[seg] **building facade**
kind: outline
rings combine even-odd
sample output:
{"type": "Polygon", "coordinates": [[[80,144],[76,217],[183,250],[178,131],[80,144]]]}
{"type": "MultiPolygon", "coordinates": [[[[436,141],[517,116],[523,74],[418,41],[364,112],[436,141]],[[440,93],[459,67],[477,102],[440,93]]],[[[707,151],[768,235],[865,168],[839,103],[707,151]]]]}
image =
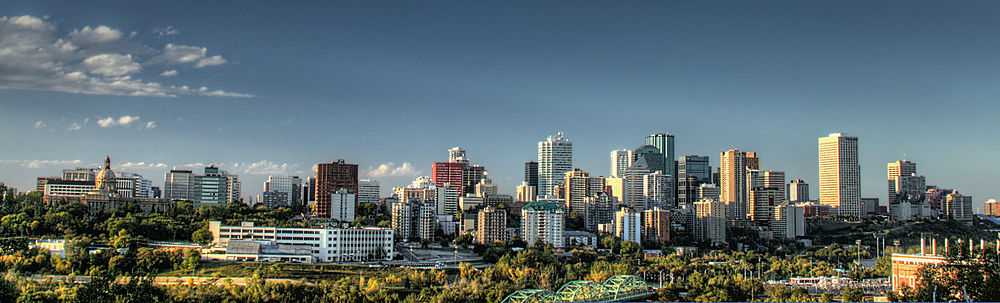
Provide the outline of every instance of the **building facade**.
{"type": "Polygon", "coordinates": [[[280,244],[310,247],[313,257],[320,262],[351,262],[381,260],[392,260],[395,254],[394,249],[394,234],[392,229],[367,227],[363,228],[292,228],[255,226],[253,222],[244,222],[239,226],[226,226],[217,221],[211,221],[208,226],[213,237],[213,243],[223,245],[234,240],[268,241],[280,244]]]}
{"type": "Polygon", "coordinates": [[[819,163],[819,203],[835,208],[839,216],[851,219],[861,219],[860,174],[858,147],[858,138],[838,133],[834,133],[818,139],[819,163]]]}
{"type": "Polygon", "coordinates": [[[573,161],[573,147],[572,143],[562,132],[558,132],[542,141],[538,142],[538,185],[537,187],[538,195],[544,197],[555,196],[554,188],[562,184],[565,173],[572,169],[573,161]]]}
{"type": "Polygon", "coordinates": [[[357,194],[359,190],[358,165],[347,163],[342,159],[328,163],[320,163],[316,165],[315,206],[314,215],[321,218],[330,218],[332,213],[331,211],[332,203],[331,204],[332,194],[341,189],[345,189],[350,193],[357,194]]]}
{"type": "Polygon", "coordinates": [[[487,206],[479,210],[477,214],[476,231],[476,235],[475,239],[476,243],[483,245],[487,245],[500,242],[500,243],[508,241],[507,222],[507,214],[505,210],[491,206],[487,206]]]}
{"type": "Polygon", "coordinates": [[[550,245],[556,248],[564,248],[564,219],[565,213],[562,207],[558,203],[550,202],[531,202],[526,204],[522,207],[521,220],[521,236],[528,246],[533,246],[537,243],[542,243],[550,245]]]}

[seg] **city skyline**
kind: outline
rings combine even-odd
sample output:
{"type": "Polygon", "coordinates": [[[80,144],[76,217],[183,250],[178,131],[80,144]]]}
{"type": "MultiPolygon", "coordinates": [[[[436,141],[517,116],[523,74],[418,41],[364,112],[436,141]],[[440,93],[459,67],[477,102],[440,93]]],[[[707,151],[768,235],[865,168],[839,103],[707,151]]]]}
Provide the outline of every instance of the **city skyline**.
{"type": "MultiPolygon", "coordinates": [[[[998,26],[995,3],[951,5],[928,2],[809,4],[782,2],[781,10],[748,9],[756,5],[659,4],[595,5],[569,9],[539,4],[531,9],[495,7],[485,4],[457,4],[387,10],[374,4],[322,4],[276,8],[252,3],[242,4],[246,15],[232,15],[228,6],[208,5],[195,12],[152,4],[53,5],[47,2],[11,2],[0,4],[4,26],[36,26],[53,30],[47,41],[76,41],[82,50],[112,38],[120,43],[98,48],[100,53],[132,55],[131,59],[103,56],[83,65],[84,58],[66,59],[67,66],[85,68],[91,77],[129,77],[151,83],[208,88],[172,91],[176,97],[125,96],[93,90],[68,91],[0,76],[0,135],[7,143],[0,155],[0,181],[27,190],[37,176],[57,175],[62,168],[95,167],[110,153],[117,170],[138,173],[160,185],[167,168],[215,162],[243,179],[244,199],[256,194],[269,174],[310,176],[312,164],[343,159],[359,165],[359,177],[380,180],[384,193],[421,175],[431,175],[431,162],[447,160],[447,148],[462,145],[471,160],[486,167],[503,192],[512,193],[521,180],[522,162],[536,159],[536,142],[561,130],[574,142],[573,167],[607,177],[608,155],[613,149],[640,147],[649,133],[666,132],[675,135],[675,155],[709,155],[711,165],[718,168],[718,153],[732,147],[760,153],[763,168],[786,172],[787,179],[804,179],[817,199],[816,138],[840,131],[859,138],[862,197],[877,197],[886,204],[886,163],[904,158],[918,163],[927,183],[972,194],[977,210],[985,200],[1000,195],[995,189],[1000,142],[990,139],[998,130],[995,80],[1000,64],[992,59],[1000,43],[987,29],[998,26]],[[166,64],[158,56],[190,49],[189,56],[166,64]],[[260,15],[285,17],[282,24],[258,24],[260,15]],[[124,63],[102,69],[99,63],[124,63]],[[254,30],[236,32],[234,25],[254,30]],[[329,129],[318,136],[311,129],[329,129]]],[[[18,77],[32,61],[0,56],[0,72],[18,77]]]]}

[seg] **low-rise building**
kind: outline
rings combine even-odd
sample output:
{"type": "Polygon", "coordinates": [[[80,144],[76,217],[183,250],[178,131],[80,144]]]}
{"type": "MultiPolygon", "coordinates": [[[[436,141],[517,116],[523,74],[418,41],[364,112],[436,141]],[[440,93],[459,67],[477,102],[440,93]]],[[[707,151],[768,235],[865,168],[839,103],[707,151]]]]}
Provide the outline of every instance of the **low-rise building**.
{"type": "Polygon", "coordinates": [[[270,241],[277,245],[290,245],[311,247],[310,253],[316,262],[348,262],[386,260],[391,260],[395,254],[393,245],[394,234],[392,229],[368,227],[358,228],[342,228],[320,227],[295,228],[255,226],[254,222],[244,222],[237,226],[224,226],[218,221],[210,221],[208,225],[213,238],[213,245],[225,247],[233,240],[270,241]]]}

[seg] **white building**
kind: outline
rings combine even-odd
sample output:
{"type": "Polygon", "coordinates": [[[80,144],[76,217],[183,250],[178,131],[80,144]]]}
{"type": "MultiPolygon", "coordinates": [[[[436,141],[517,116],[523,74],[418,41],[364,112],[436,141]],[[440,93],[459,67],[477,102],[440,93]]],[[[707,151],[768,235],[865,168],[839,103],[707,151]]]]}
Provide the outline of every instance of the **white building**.
{"type": "Polygon", "coordinates": [[[522,238],[530,247],[539,242],[551,245],[556,248],[561,248],[565,247],[564,238],[564,211],[559,203],[547,202],[532,202],[525,204],[522,208],[522,238]]]}
{"type": "Polygon", "coordinates": [[[629,241],[641,244],[642,242],[642,213],[633,210],[629,208],[622,208],[615,212],[614,228],[615,236],[619,238],[623,241],[629,241]]]}
{"type": "Polygon", "coordinates": [[[391,260],[395,254],[393,246],[394,235],[392,230],[387,228],[291,228],[255,226],[253,222],[244,222],[239,226],[224,226],[218,221],[210,221],[209,227],[213,237],[214,244],[225,246],[232,240],[270,241],[277,244],[303,246],[311,247],[311,253],[318,262],[349,262],[379,260],[391,260]]]}
{"type": "Polygon", "coordinates": [[[362,204],[367,203],[375,203],[379,201],[380,197],[380,186],[378,182],[379,181],[367,179],[359,180],[359,184],[358,203],[362,204]]]}
{"type": "Polygon", "coordinates": [[[355,194],[350,192],[346,188],[342,188],[331,194],[331,201],[330,212],[331,218],[340,222],[353,222],[355,217],[355,210],[356,206],[355,204],[356,198],[355,194]]]}
{"type": "Polygon", "coordinates": [[[641,156],[629,167],[625,171],[623,181],[623,199],[622,204],[637,210],[644,210],[646,206],[646,197],[644,179],[646,175],[651,173],[645,158],[641,156]]]}
{"type": "Polygon", "coordinates": [[[302,180],[296,176],[280,176],[270,175],[264,183],[263,192],[278,192],[285,193],[285,200],[278,203],[273,206],[283,206],[287,207],[296,204],[301,204],[301,192],[302,180]]]}
{"type": "Polygon", "coordinates": [[[819,199],[820,203],[836,209],[839,216],[856,219],[861,218],[860,171],[858,148],[858,138],[844,135],[840,133],[834,133],[818,139],[819,155],[819,199]]]}
{"type": "Polygon", "coordinates": [[[788,185],[787,191],[788,201],[791,202],[802,202],[810,200],[809,195],[809,186],[804,180],[800,179],[796,179],[791,181],[788,185]]]}
{"type": "Polygon", "coordinates": [[[701,242],[709,242],[713,244],[718,244],[725,243],[727,236],[726,232],[727,224],[727,219],[726,215],[728,206],[718,201],[705,199],[694,203],[695,212],[694,229],[694,240],[701,242]]]}
{"type": "Polygon", "coordinates": [[[804,209],[788,203],[784,203],[774,207],[773,214],[773,218],[771,222],[771,229],[775,239],[794,239],[798,237],[804,237],[806,229],[804,215],[804,209]]]}
{"type": "Polygon", "coordinates": [[[629,149],[620,149],[611,151],[610,156],[611,163],[610,174],[611,177],[623,177],[625,171],[632,163],[632,159],[634,158],[633,151],[629,149]]]}
{"type": "Polygon", "coordinates": [[[548,137],[543,141],[538,142],[538,186],[537,191],[539,196],[556,196],[552,189],[556,186],[562,184],[566,172],[571,170],[573,161],[572,144],[564,135],[561,131],[553,135],[548,137]]]}

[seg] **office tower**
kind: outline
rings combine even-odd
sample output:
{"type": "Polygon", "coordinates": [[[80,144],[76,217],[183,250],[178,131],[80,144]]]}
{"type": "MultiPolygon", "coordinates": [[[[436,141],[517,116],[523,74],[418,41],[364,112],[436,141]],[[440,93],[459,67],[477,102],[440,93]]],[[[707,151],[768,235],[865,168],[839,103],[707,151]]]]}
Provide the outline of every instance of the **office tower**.
{"type": "Polygon", "coordinates": [[[331,213],[330,218],[340,222],[345,222],[349,223],[354,221],[356,203],[357,199],[356,194],[350,192],[345,188],[340,188],[331,195],[331,213]]]}
{"type": "Polygon", "coordinates": [[[643,188],[646,204],[645,209],[649,209],[654,207],[658,207],[664,209],[676,208],[675,195],[672,176],[667,175],[660,171],[656,171],[643,176],[643,188]]]}
{"type": "Polygon", "coordinates": [[[775,239],[791,240],[800,237],[804,237],[806,232],[804,209],[786,202],[775,206],[773,212],[773,218],[771,222],[771,229],[775,239]]]}
{"type": "Polygon", "coordinates": [[[664,174],[666,174],[675,177],[678,175],[674,163],[675,159],[674,146],[674,137],[672,134],[664,133],[655,133],[647,136],[646,139],[645,144],[654,146],[658,149],[663,158],[664,168],[664,174]]]}
{"type": "Polygon", "coordinates": [[[516,202],[527,202],[536,200],[537,191],[536,187],[529,185],[527,181],[522,181],[521,184],[516,187],[516,202]]]}
{"type": "Polygon", "coordinates": [[[242,201],[242,184],[240,180],[238,175],[227,174],[225,175],[226,187],[226,203],[229,204],[237,203],[242,201]]]}
{"type": "Polygon", "coordinates": [[[584,197],[584,213],[585,229],[592,232],[598,231],[598,226],[601,224],[608,224],[613,221],[614,207],[613,198],[606,193],[602,192],[592,196],[584,197]]]}
{"type": "Polygon", "coordinates": [[[403,202],[410,201],[424,202],[425,201],[437,201],[438,197],[438,188],[433,183],[429,177],[425,176],[417,176],[412,183],[406,186],[393,188],[393,193],[396,198],[403,202]]]}
{"type": "Polygon", "coordinates": [[[642,213],[627,207],[624,207],[615,212],[615,229],[614,227],[615,236],[619,238],[623,241],[631,241],[640,244],[642,243],[642,222],[641,217],[642,213]]]}
{"type": "Polygon", "coordinates": [[[213,165],[204,168],[204,175],[194,175],[195,190],[194,197],[196,203],[217,205],[227,203],[228,199],[227,180],[226,173],[213,165]]]}
{"type": "Polygon", "coordinates": [[[307,177],[303,184],[302,192],[303,204],[301,205],[306,205],[310,202],[315,201],[316,185],[316,178],[312,176],[307,177]]]}
{"type": "Polygon", "coordinates": [[[152,198],[151,188],[152,186],[152,181],[146,179],[141,175],[133,173],[123,172],[118,172],[115,177],[116,189],[118,196],[124,198],[152,198]]]}
{"type": "Polygon", "coordinates": [[[860,210],[860,170],[858,150],[858,138],[844,135],[840,133],[834,133],[818,139],[819,162],[819,197],[820,203],[836,209],[839,216],[856,219],[861,217],[860,210]]]}
{"type": "Polygon", "coordinates": [[[623,177],[624,187],[624,192],[622,204],[637,210],[641,210],[645,209],[646,203],[645,196],[644,179],[645,175],[651,173],[644,156],[640,156],[630,167],[626,169],[624,179],[623,177]]]}
{"type": "Polygon", "coordinates": [[[350,193],[358,194],[358,165],[354,164],[348,164],[345,160],[341,159],[336,161],[328,163],[320,163],[316,165],[315,203],[315,211],[314,215],[321,218],[331,218],[331,195],[340,189],[345,189],[350,193]]]}
{"type": "Polygon", "coordinates": [[[613,199],[617,203],[623,203],[625,200],[625,177],[605,177],[605,190],[613,199]]]}
{"type": "Polygon", "coordinates": [[[626,149],[620,149],[611,151],[610,156],[610,177],[621,177],[624,175],[624,171],[631,165],[635,156],[632,150],[626,149]]]}
{"type": "Polygon", "coordinates": [[[380,186],[378,182],[379,181],[367,179],[359,180],[358,203],[375,203],[379,201],[380,197],[380,186]]]}
{"type": "Polygon", "coordinates": [[[893,162],[889,162],[887,165],[888,193],[887,200],[890,204],[893,203],[899,202],[902,190],[901,181],[901,177],[906,176],[911,176],[916,175],[917,171],[916,163],[905,160],[898,160],[893,162]]]}
{"type": "Polygon", "coordinates": [[[166,173],[164,182],[163,195],[165,199],[176,200],[181,200],[194,201],[194,176],[192,170],[171,170],[166,173]]]}
{"type": "Polygon", "coordinates": [[[972,208],[972,197],[963,195],[956,190],[945,196],[945,201],[943,210],[944,216],[950,219],[968,224],[973,224],[974,214],[972,208]]]}
{"type": "Polygon", "coordinates": [[[808,185],[804,180],[800,179],[795,179],[790,182],[788,186],[787,193],[789,202],[800,202],[809,201],[809,189],[808,185]]]}
{"type": "Polygon", "coordinates": [[[773,214],[773,207],[783,202],[783,197],[782,190],[772,187],[756,187],[751,190],[749,197],[749,209],[748,213],[749,219],[759,226],[769,226],[769,221],[773,214]]]}
{"type": "Polygon", "coordinates": [[[657,243],[666,243],[670,242],[670,225],[669,212],[665,209],[654,207],[655,208],[644,210],[642,213],[643,224],[642,235],[646,238],[643,240],[657,243]]]}
{"type": "Polygon", "coordinates": [[[574,169],[565,173],[562,189],[564,193],[565,207],[571,216],[583,216],[585,211],[584,206],[584,200],[599,193],[604,191],[605,184],[603,177],[593,177],[587,172],[580,169],[574,169]]]}
{"type": "Polygon", "coordinates": [[[296,198],[301,196],[301,179],[296,176],[282,176],[270,175],[266,180],[263,187],[263,192],[280,192],[285,193],[285,201],[275,201],[277,205],[269,205],[269,207],[288,207],[296,203],[302,203],[296,198]]]}
{"type": "Polygon", "coordinates": [[[391,216],[391,226],[398,239],[418,240],[433,241],[438,226],[436,218],[436,203],[433,201],[427,201],[421,202],[417,200],[410,200],[408,201],[401,201],[392,205],[391,216]]]}
{"type": "MultiPolygon", "coordinates": [[[[521,223],[522,238],[528,246],[533,246],[539,242],[551,245],[555,248],[565,248],[563,235],[564,229],[564,211],[558,203],[537,201],[525,204],[522,208],[521,223]]],[[[544,165],[541,160],[539,165],[544,166],[544,165]]],[[[544,182],[544,176],[539,182],[544,182]]],[[[561,137],[561,134],[556,136],[561,137]]]]}
{"type": "Polygon", "coordinates": [[[485,197],[490,195],[494,195],[498,194],[498,186],[492,183],[492,180],[488,177],[485,173],[483,177],[475,186],[474,195],[481,197],[485,197]]]}
{"type": "Polygon", "coordinates": [[[538,195],[544,197],[555,196],[554,187],[562,183],[566,172],[571,170],[573,161],[572,144],[564,135],[561,131],[538,143],[538,195]]]}
{"type": "Polygon", "coordinates": [[[863,217],[868,218],[879,215],[879,198],[861,198],[861,213],[863,217]]]}
{"type": "Polygon", "coordinates": [[[994,199],[990,199],[984,202],[983,215],[989,216],[1000,217],[1000,201],[994,199]]]}
{"type": "Polygon", "coordinates": [[[257,196],[257,203],[263,204],[269,208],[285,207],[289,206],[286,204],[289,200],[287,192],[265,191],[257,196]]]}
{"type": "Polygon", "coordinates": [[[709,163],[709,157],[705,156],[690,155],[686,155],[677,160],[676,192],[678,205],[688,205],[698,200],[697,193],[698,188],[701,184],[712,183],[712,168],[709,163]]]}
{"type": "Polygon", "coordinates": [[[727,204],[731,212],[729,219],[735,222],[741,222],[747,217],[748,205],[748,190],[747,186],[748,182],[746,179],[748,170],[759,170],[759,160],[758,155],[754,152],[744,152],[737,149],[730,149],[720,153],[720,202],[727,204]]]}
{"type": "MultiPolygon", "coordinates": [[[[668,175],[667,168],[668,164],[665,159],[666,159],[659,149],[651,145],[643,145],[633,151],[633,162],[637,161],[640,158],[644,158],[647,166],[650,172],[661,171],[668,175]]],[[[670,166],[673,165],[671,161],[670,166]]]]}
{"type": "Polygon", "coordinates": [[[432,165],[432,175],[431,177],[434,183],[438,187],[443,187],[447,182],[464,194],[465,193],[464,180],[465,166],[468,164],[464,162],[434,162],[432,165]]]}
{"type": "Polygon", "coordinates": [[[448,161],[451,162],[468,163],[468,158],[466,157],[466,153],[464,149],[456,146],[448,149],[449,156],[448,161]]]}
{"type": "Polygon", "coordinates": [[[458,215],[459,207],[459,199],[463,194],[456,185],[455,187],[450,183],[446,183],[442,186],[436,188],[437,194],[437,211],[439,215],[458,215]]]}
{"type": "Polygon", "coordinates": [[[716,185],[712,184],[701,184],[698,189],[698,200],[710,199],[714,201],[719,201],[720,194],[721,194],[720,190],[716,185]]]}
{"type": "Polygon", "coordinates": [[[534,161],[526,161],[524,167],[524,176],[523,181],[527,183],[529,187],[530,186],[535,187],[537,192],[538,184],[538,162],[534,161]]]}
{"type": "Polygon", "coordinates": [[[160,199],[163,197],[161,188],[156,186],[152,186],[150,188],[151,197],[149,198],[160,199]]]}
{"type": "Polygon", "coordinates": [[[727,220],[726,215],[728,206],[720,202],[706,199],[694,203],[695,212],[694,229],[693,233],[695,241],[700,242],[708,242],[714,244],[726,243],[726,224],[727,220]]]}
{"type": "Polygon", "coordinates": [[[499,208],[500,207],[504,207],[512,205],[514,201],[513,197],[509,195],[499,194],[490,194],[483,197],[482,204],[484,206],[490,206],[499,208]]]}
{"type": "Polygon", "coordinates": [[[482,206],[485,202],[485,198],[477,196],[471,194],[467,194],[459,198],[459,209],[462,211],[474,211],[482,206]]]}
{"type": "Polygon", "coordinates": [[[463,169],[463,175],[462,173],[463,183],[463,189],[464,193],[475,194],[475,186],[484,178],[486,174],[486,168],[480,165],[470,164],[466,164],[463,169]]]}
{"type": "Polygon", "coordinates": [[[505,242],[508,240],[507,225],[507,214],[505,210],[490,206],[487,206],[478,211],[476,225],[476,234],[475,239],[476,243],[483,245],[487,245],[499,242],[505,242]]]}
{"type": "Polygon", "coordinates": [[[73,169],[63,169],[62,179],[69,181],[89,181],[91,182],[95,181],[97,170],[93,168],[77,168],[73,169]]]}
{"type": "Polygon", "coordinates": [[[765,170],[761,172],[762,183],[763,187],[772,188],[776,189],[778,192],[778,200],[774,201],[777,203],[784,202],[786,198],[785,173],[780,171],[765,170]]]}

